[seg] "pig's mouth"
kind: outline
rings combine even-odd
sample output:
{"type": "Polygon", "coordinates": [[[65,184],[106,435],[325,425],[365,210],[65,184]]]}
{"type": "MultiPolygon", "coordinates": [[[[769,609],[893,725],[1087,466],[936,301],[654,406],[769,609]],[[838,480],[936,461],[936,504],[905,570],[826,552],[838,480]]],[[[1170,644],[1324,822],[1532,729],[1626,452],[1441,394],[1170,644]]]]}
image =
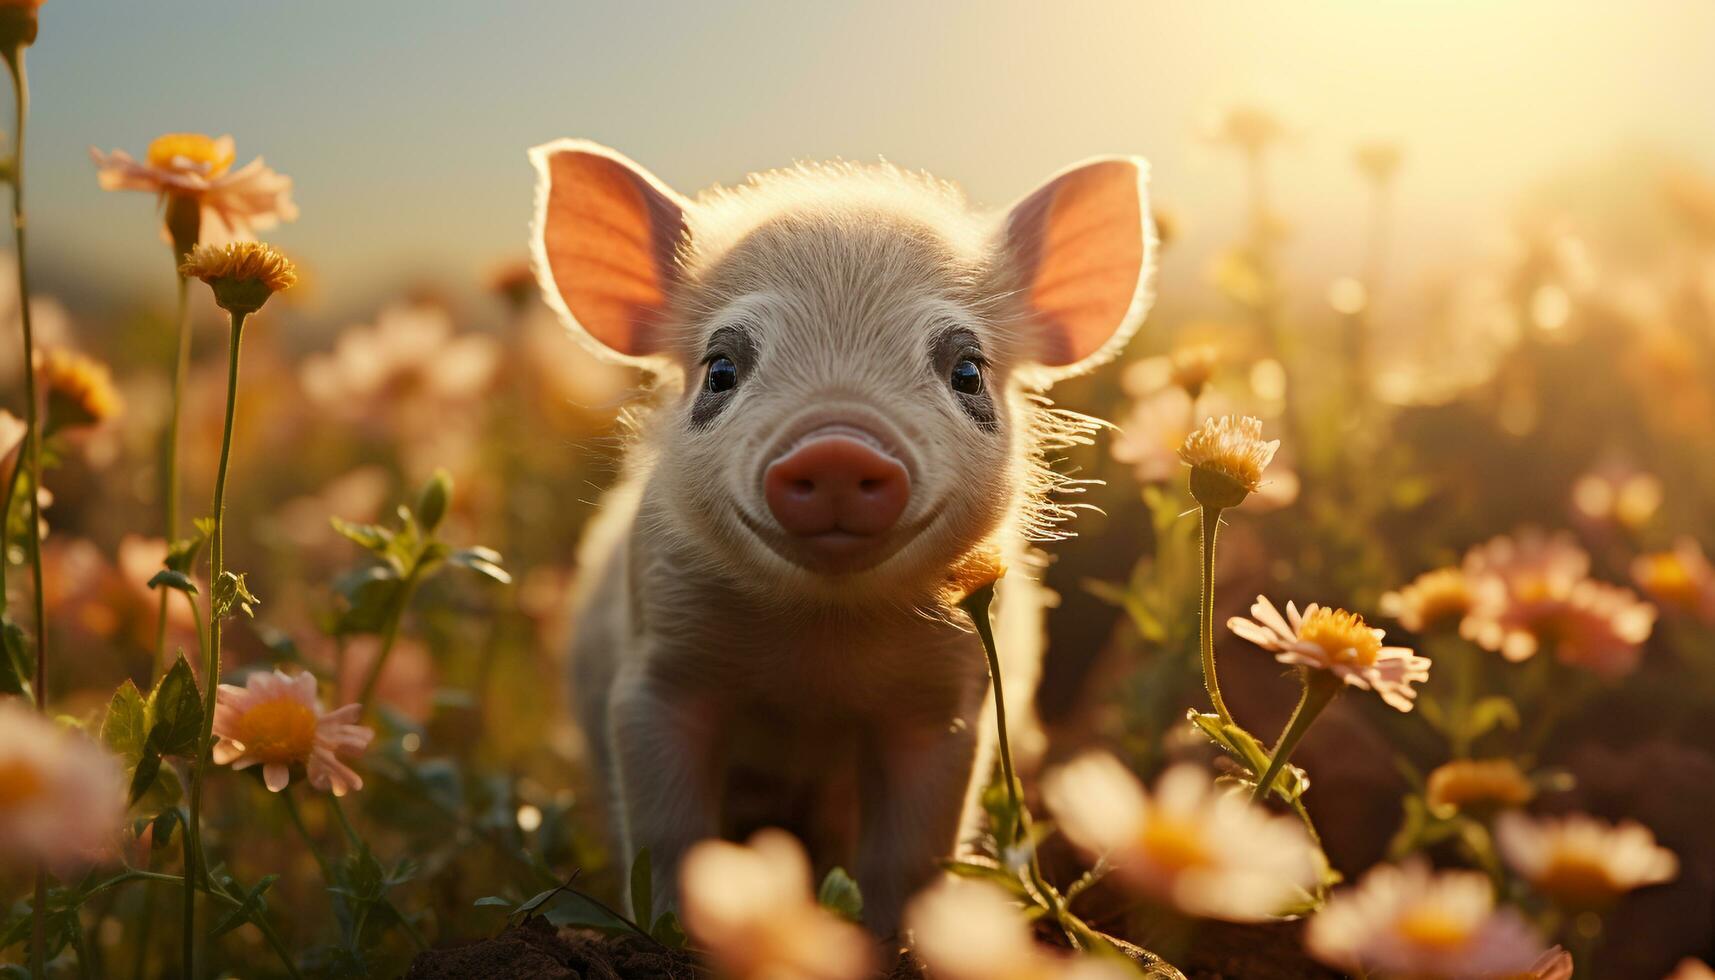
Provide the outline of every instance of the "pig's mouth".
{"type": "Polygon", "coordinates": [[[733,507],[739,522],[771,551],[786,561],[812,572],[836,575],[858,574],[880,565],[931,526],[939,516],[941,508],[937,505],[909,524],[897,526],[882,534],[867,534],[838,529],[805,535],[791,535],[763,524],[740,507],[733,507]]]}

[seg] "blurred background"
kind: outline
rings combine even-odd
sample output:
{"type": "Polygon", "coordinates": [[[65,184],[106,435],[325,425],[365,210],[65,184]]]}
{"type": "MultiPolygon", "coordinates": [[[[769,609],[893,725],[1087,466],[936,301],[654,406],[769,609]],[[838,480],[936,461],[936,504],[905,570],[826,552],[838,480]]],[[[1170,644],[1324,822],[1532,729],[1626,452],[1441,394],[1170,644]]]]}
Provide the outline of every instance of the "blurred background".
{"type": "MultiPolygon", "coordinates": [[[[1701,554],[1715,545],[1715,65],[1715,5],[1671,2],[981,3],[474,4],[49,1],[29,60],[31,261],[41,337],[111,364],[124,411],[65,437],[49,478],[49,604],[59,649],[78,653],[51,693],[62,712],[97,719],[116,682],[154,676],[155,597],[144,585],[162,556],[159,454],[174,341],[174,280],[153,196],[98,191],[89,147],[141,154],[162,132],[232,133],[240,165],[258,155],[292,180],[301,218],[262,234],[296,260],[304,279],[248,327],[227,546],[264,604],[231,641],[233,670],[294,663],[350,699],[378,644],[362,630],[342,630],[344,574],[369,560],[327,521],[384,521],[440,466],[456,480],[447,541],[498,548],[515,580],[507,587],[450,572],[426,584],[378,690],[388,708],[359,803],[380,851],[420,865],[398,893],[436,943],[493,933],[501,916],[471,905],[481,895],[528,896],[579,866],[596,891],[613,886],[613,864],[563,705],[562,656],[577,535],[614,473],[635,376],[591,361],[542,307],[522,266],[533,187],[525,149],[563,135],[612,144],[685,193],[804,159],[887,160],[959,182],[978,205],[1001,208],[1061,166],[1097,152],[1147,155],[1163,239],[1156,310],[1122,361],[1054,391],[1059,404],[1118,424],[1058,468],[1102,481],[1048,571],[1064,602],[1050,622],[1050,665],[1039,701],[1059,755],[1095,741],[1116,747],[1146,776],[1176,758],[1212,755],[1182,722],[1198,699],[1195,524],[1174,450],[1198,416],[1242,410],[1284,441],[1267,489],[1229,516],[1218,574],[1222,622],[1258,594],[1351,607],[1435,657],[1479,657],[1380,616],[1383,593],[1528,525],[1569,534],[1592,576],[1654,605],[1657,627],[1617,670],[1482,657],[1475,684],[1492,701],[1481,732],[1440,686],[1408,717],[1357,697],[1336,702],[1297,758],[1316,780],[1308,800],[1336,866],[1352,878],[1378,861],[1426,851],[1445,864],[1482,864],[1462,824],[1431,811],[1424,780],[1452,746],[1513,759],[1541,785],[1540,807],[1642,820],[1681,860],[1675,883],[1630,897],[1611,914],[1597,976],[1659,978],[1681,955],[1715,956],[1715,733],[1715,578],[1701,554]]],[[[286,868],[276,905],[317,886],[315,869],[256,780],[220,780],[214,844],[250,879],[286,868]]],[[[201,513],[213,473],[224,379],[224,322],[198,289],[184,464],[187,514],[201,513]]],[[[1298,691],[1270,658],[1222,636],[1229,702],[1258,734],[1278,731],[1298,691]]],[[[148,964],[130,895],[101,912],[98,951],[148,964]]],[[[352,954],[329,922],[288,922],[294,944],[352,954]]],[[[7,407],[19,411],[17,344],[0,344],[7,407]]],[[[386,933],[361,954],[402,964],[410,946],[386,933]]],[[[16,296],[0,295],[6,337],[17,337],[16,296]]],[[[309,806],[310,832],[337,836],[326,810],[309,806]]],[[[173,642],[195,645],[182,615],[173,642]]]]}

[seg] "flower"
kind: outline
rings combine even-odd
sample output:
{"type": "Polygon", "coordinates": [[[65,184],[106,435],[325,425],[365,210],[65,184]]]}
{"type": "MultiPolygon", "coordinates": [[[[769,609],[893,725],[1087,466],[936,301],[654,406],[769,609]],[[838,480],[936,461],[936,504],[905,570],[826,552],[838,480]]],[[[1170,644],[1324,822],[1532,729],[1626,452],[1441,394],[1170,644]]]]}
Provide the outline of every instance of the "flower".
{"type": "Polygon", "coordinates": [[[1405,629],[1420,634],[1444,623],[1458,624],[1470,610],[1472,599],[1468,582],[1462,570],[1455,566],[1425,572],[1401,588],[1386,593],[1380,598],[1379,607],[1383,614],[1398,621],[1405,629]]]}
{"type": "Polygon", "coordinates": [[[1692,538],[1680,538],[1671,550],[1643,555],[1634,560],[1631,570],[1633,579],[1644,592],[1661,605],[1715,626],[1715,568],[1705,556],[1701,546],[1692,538]]]}
{"type": "Polygon", "coordinates": [[[1358,145],[1354,150],[1353,157],[1357,169],[1367,178],[1379,185],[1388,183],[1397,172],[1403,158],[1403,152],[1398,144],[1386,141],[1373,141],[1358,145]]]}
{"type": "Polygon", "coordinates": [[[906,909],[906,924],[914,953],[925,963],[935,980],[1116,980],[1137,974],[1092,957],[1078,958],[1056,954],[1032,939],[1029,927],[1019,910],[999,889],[981,882],[949,878],[921,892],[906,909]]]}
{"type": "Polygon", "coordinates": [[[0,409],[0,487],[10,486],[13,468],[16,464],[28,431],[28,424],[4,409],[0,409]]]}
{"type": "Polygon", "coordinates": [[[1492,886],[1484,874],[1473,871],[1432,872],[1426,862],[1416,861],[1401,866],[1381,865],[1368,872],[1356,886],[1336,891],[1324,908],[1308,922],[1305,945],[1314,958],[1338,968],[1383,976],[1454,980],[1553,976],[1564,955],[1554,950],[1544,951],[1542,940],[1514,908],[1495,908],[1492,886]]]}
{"type": "Polygon", "coordinates": [[[56,348],[45,352],[38,358],[37,371],[38,379],[46,394],[47,410],[46,428],[54,431],[98,424],[116,415],[122,410],[123,402],[113,383],[110,371],[106,365],[76,351],[56,348]]]}
{"type": "Polygon", "coordinates": [[[1438,813],[1449,815],[1459,810],[1478,811],[1504,807],[1517,807],[1529,802],[1535,796],[1535,786],[1513,761],[1505,758],[1479,760],[1455,760],[1437,767],[1428,778],[1426,795],[1429,806],[1438,813]]]}
{"type": "Polygon", "coordinates": [[[983,588],[995,586],[1007,571],[1006,565],[998,550],[992,547],[979,547],[963,557],[946,573],[941,589],[943,601],[949,607],[961,604],[974,593],[983,588]]]}
{"type": "Polygon", "coordinates": [[[270,229],[282,221],[295,221],[299,212],[291,197],[292,179],[269,169],[260,157],[232,172],[236,146],[231,136],[213,138],[197,133],[174,133],[159,137],[151,143],[143,163],[117,149],[107,156],[91,146],[90,154],[98,168],[98,183],[103,190],[133,190],[157,193],[166,209],[167,224],[162,236],[181,255],[198,243],[218,245],[253,238],[255,231],[270,229]]]}
{"type": "Polygon", "coordinates": [[[39,715],[17,698],[0,701],[0,865],[26,868],[39,861],[66,871],[96,862],[110,850],[124,821],[127,783],[119,761],[78,729],[66,728],[39,715]]]}
{"type": "Polygon", "coordinates": [[[1228,415],[1206,421],[1186,438],[1179,451],[1180,459],[1193,470],[1190,481],[1192,494],[1203,506],[1218,509],[1235,506],[1260,488],[1261,476],[1279,447],[1279,440],[1263,441],[1261,421],[1252,417],[1228,415]]]}
{"type": "Polygon", "coordinates": [[[38,12],[44,0],[0,0],[0,43],[9,59],[13,53],[34,43],[38,33],[38,12]]]}
{"type": "Polygon", "coordinates": [[[1602,909],[1629,891],[1671,880],[1678,874],[1678,860],[1673,853],[1657,845],[1653,834],[1641,824],[1627,820],[1615,826],[1588,815],[1574,814],[1561,818],[1531,818],[1517,813],[1503,815],[1495,825],[1496,842],[1504,860],[1539,892],[1566,908],[1585,910],[1602,909]]]}
{"type": "Polygon", "coordinates": [[[340,760],[339,755],[363,752],[375,735],[371,729],[354,723],[361,713],[361,705],[353,703],[324,714],[316,695],[316,679],[308,673],[292,676],[275,670],[250,673],[245,686],[219,685],[213,730],[219,740],[211,752],[214,763],[240,769],[262,763],[265,784],[276,793],[287,786],[292,765],[304,764],[311,786],[341,796],[363,787],[362,779],[340,760]]]}
{"type": "Polygon", "coordinates": [[[872,964],[870,941],[862,930],[817,904],[812,893],[811,866],[800,844],[785,831],[770,829],[757,832],[745,846],[715,839],[699,843],[686,854],[681,865],[682,910],[686,927],[724,972],[736,980],[857,980],[870,975],[872,964]]]}
{"type": "Polygon", "coordinates": [[[1047,774],[1043,782],[1044,799],[1069,841],[1088,854],[1106,856],[1119,878],[1140,894],[1191,915],[1235,921],[1260,921],[1281,913],[1317,885],[1320,861],[1302,827],[1293,818],[1276,816],[1248,802],[1243,795],[1218,788],[1207,774],[1191,765],[1176,766],[1162,775],[1151,795],[1115,757],[1104,753],[1088,753],[1047,774]]]}
{"type": "Polygon", "coordinates": [[[1348,685],[1377,692],[1387,704],[1401,711],[1411,711],[1416,692],[1411,684],[1428,680],[1430,661],[1405,648],[1382,646],[1385,631],[1367,626],[1362,617],[1344,610],[1309,604],[1301,615],[1290,601],[1285,619],[1268,599],[1260,595],[1250,611],[1254,619],[1233,616],[1226,624],[1235,634],[1275,654],[1279,662],[1332,672],[1348,685]]]}
{"type": "Polygon", "coordinates": [[[1464,570],[1473,590],[1473,608],[1460,628],[1463,636],[1515,662],[1527,660],[1546,645],[1561,662],[1589,669],[1612,679],[1634,669],[1656,619],[1656,610],[1629,590],[1588,579],[1589,556],[1564,532],[1549,536],[1536,529],[1527,529],[1512,537],[1500,536],[1472,550],[1465,558],[1464,570]]]}
{"type": "Polygon", "coordinates": [[[1702,961],[1694,958],[1686,958],[1679,962],[1674,970],[1665,980],[1715,980],[1715,969],[1712,969],[1702,961]]]}
{"type": "Polygon", "coordinates": [[[1289,135],[1290,129],[1275,112],[1261,105],[1241,103],[1233,105],[1218,113],[1204,127],[1204,137],[1210,142],[1229,145],[1248,153],[1258,153],[1289,135]]]}
{"type": "Polygon", "coordinates": [[[291,261],[267,244],[243,240],[221,246],[199,245],[187,254],[180,266],[181,276],[202,279],[213,290],[217,304],[230,313],[247,314],[260,309],[272,294],[290,288],[298,279],[291,261]]]}

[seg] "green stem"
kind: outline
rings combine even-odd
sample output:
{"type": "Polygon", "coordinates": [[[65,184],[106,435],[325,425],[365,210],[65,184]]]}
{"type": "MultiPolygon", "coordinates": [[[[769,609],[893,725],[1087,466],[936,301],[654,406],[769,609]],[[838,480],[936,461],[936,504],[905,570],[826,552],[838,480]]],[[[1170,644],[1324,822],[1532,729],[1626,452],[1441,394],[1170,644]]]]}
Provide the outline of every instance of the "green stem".
{"type": "MultiPolygon", "coordinates": [[[[220,669],[221,618],[217,603],[211,600],[208,623],[204,675],[204,713],[196,757],[192,767],[190,800],[185,843],[185,875],[183,933],[185,975],[194,978],[195,914],[195,882],[207,875],[200,834],[200,810],[204,777],[208,762],[220,669]]],[[[226,486],[229,467],[237,392],[242,331],[246,314],[232,313],[227,388],[222,440],[213,499],[213,530],[210,543],[211,567],[210,586],[217,591],[224,570],[223,523],[226,486]]]]}
{"type": "Polygon", "coordinates": [[[1329,671],[1307,669],[1301,698],[1285,729],[1277,742],[1267,767],[1258,782],[1251,799],[1255,803],[1263,802],[1272,786],[1276,777],[1316,718],[1342,688],[1343,683],[1338,676],[1329,671]]]}
{"type": "MultiPolygon", "coordinates": [[[[159,882],[195,889],[232,907],[240,907],[244,903],[211,881],[201,887],[195,886],[194,879],[139,869],[128,869],[95,886],[85,894],[85,898],[132,881],[159,882]]],[[[259,931],[280,960],[288,975],[296,980],[301,977],[284,943],[260,910],[253,910],[248,919],[259,931]]],[[[186,975],[190,974],[187,963],[186,975]]]]}
{"type": "MultiPolygon", "coordinates": [[[[419,931],[394,904],[390,898],[382,895],[380,901],[400,924],[419,951],[428,950],[428,944],[419,931]]],[[[366,849],[367,845],[362,840],[344,810],[339,797],[330,795],[328,798],[331,806],[344,831],[349,845],[354,849],[366,849]]],[[[641,933],[648,937],[647,931],[639,929],[641,933]]]]}
{"type": "Polygon", "coordinates": [[[1218,528],[1220,523],[1221,509],[1204,506],[1200,508],[1202,545],[1201,628],[1200,633],[1201,657],[1205,686],[1215,711],[1224,725],[1233,725],[1233,720],[1220,692],[1215,659],[1213,623],[1214,607],[1214,559],[1218,528]]]}
{"type": "Polygon", "coordinates": [[[304,822],[289,785],[278,794],[294,827],[317,863],[324,881],[330,887],[336,884],[331,868],[304,822]]]}
{"type": "Polygon", "coordinates": [[[396,642],[403,614],[413,595],[418,582],[421,565],[420,561],[414,563],[401,585],[400,591],[384,625],[381,646],[364,679],[357,701],[362,707],[362,713],[366,718],[371,712],[373,697],[385,664],[396,642]]]}
{"type": "MultiPolygon", "coordinates": [[[[178,467],[179,437],[183,395],[188,379],[191,344],[188,286],[189,279],[178,274],[177,303],[178,337],[170,412],[163,457],[164,477],[164,533],[169,546],[179,538],[179,511],[180,483],[178,467]]],[[[156,640],[156,670],[164,671],[167,667],[165,648],[167,624],[167,612],[171,591],[163,588],[159,601],[156,640]]]]}
{"type": "MultiPolygon", "coordinates": [[[[17,293],[23,340],[23,370],[26,404],[26,445],[17,465],[30,467],[28,550],[31,562],[36,632],[36,650],[33,693],[36,710],[45,713],[45,681],[48,647],[40,540],[41,421],[35,382],[35,351],[26,260],[26,213],[24,205],[25,136],[29,99],[24,47],[21,43],[4,54],[14,83],[15,147],[11,177],[18,286],[17,293]]],[[[38,865],[35,875],[35,901],[32,919],[31,966],[34,976],[44,976],[47,878],[45,869],[38,865]]]]}

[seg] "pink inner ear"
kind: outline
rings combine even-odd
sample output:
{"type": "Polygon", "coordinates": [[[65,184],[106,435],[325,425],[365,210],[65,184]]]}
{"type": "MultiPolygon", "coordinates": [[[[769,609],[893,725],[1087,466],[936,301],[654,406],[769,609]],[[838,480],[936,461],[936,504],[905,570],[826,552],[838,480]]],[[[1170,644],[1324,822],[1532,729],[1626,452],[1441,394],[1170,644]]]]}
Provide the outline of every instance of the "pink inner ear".
{"type": "Polygon", "coordinates": [[[1015,207],[1008,224],[1008,238],[1027,285],[1027,303],[1044,329],[1039,356],[1042,363],[1056,367],[1075,363],[1097,352],[1125,323],[1145,268],[1145,231],[1137,165],[1122,159],[1090,164],[1055,179],[1015,207]]]}
{"type": "Polygon", "coordinates": [[[566,306],[581,327],[603,345],[624,355],[641,356],[661,351],[659,319],[675,269],[675,251],[686,226],[681,208],[641,175],[617,160],[584,151],[562,150],[548,158],[548,201],[542,230],[545,258],[566,306]]]}

